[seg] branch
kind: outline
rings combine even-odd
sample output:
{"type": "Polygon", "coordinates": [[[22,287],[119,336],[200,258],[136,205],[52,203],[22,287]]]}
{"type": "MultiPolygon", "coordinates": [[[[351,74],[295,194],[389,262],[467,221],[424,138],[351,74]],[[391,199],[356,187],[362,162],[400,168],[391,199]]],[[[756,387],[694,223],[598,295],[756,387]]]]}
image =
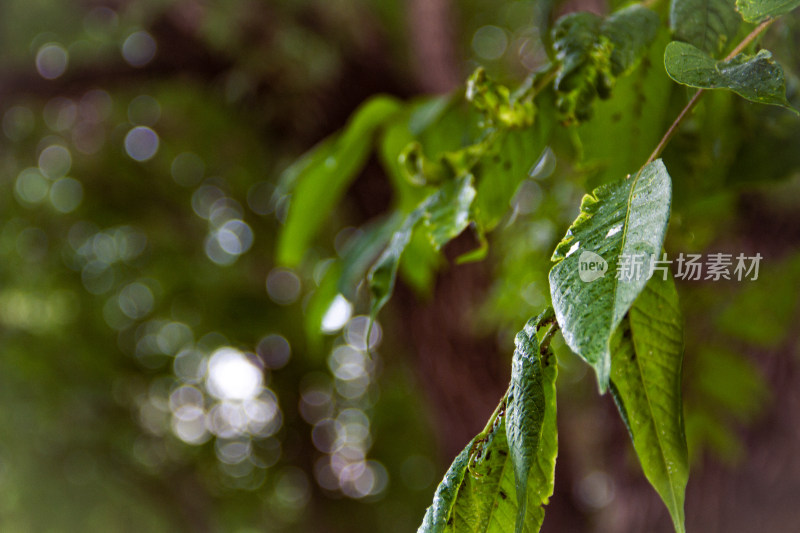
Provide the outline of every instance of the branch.
{"type": "MultiPolygon", "coordinates": [[[[661,153],[677,131],[680,124],[697,103],[704,92],[704,89],[699,89],[681,111],[679,115],[671,125],[643,166],[643,167],[655,160],[661,153]]],[[[758,26],[749,34],[725,57],[724,61],[729,61],[744,50],[752,41],[769,27],[776,19],[768,19],[758,26]]]]}

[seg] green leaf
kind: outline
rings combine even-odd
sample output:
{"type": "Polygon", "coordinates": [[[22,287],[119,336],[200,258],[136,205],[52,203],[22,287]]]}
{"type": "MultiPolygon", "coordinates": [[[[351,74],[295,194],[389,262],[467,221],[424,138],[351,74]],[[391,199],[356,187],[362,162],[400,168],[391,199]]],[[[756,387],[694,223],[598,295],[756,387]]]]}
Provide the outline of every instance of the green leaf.
{"type": "Polygon", "coordinates": [[[370,271],[368,277],[371,296],[371,315],[374,319],[382,307],[388,302],[394,287],[400,260],[413,235],[417,224],[423,221],[429,241],[437,250],[462,232],[469,225],[469,210],[476,193],[473,184],[473,176],[467,175],[461,178],[447,182],[437,191],[428,197],[411,213],[407,217],[400,228],[392,236],[387,247],[370,271]]]}
{"type": "Polygon", "coordinates": [[[670,10],[670,26],[676,39],[693,45],[712,56],[717,56],[727,49],[737,33],[741,24],[741,18],[735,7],[734,0],[672,0],[670,10]]]}
{"type": "Polygon", "coordinates": [[[678,42],[670,42],[665,51],[665,65],[668,75],[675,81],[681,84],[702,89],[728,89],[753,102],[781,106],[792,109],[785,96],[785,78],[781,66],[772,59],[772,54],[766,50],[761,50],[755,55],[740,54],[728,61],[716,61],[701,50],[690,44],[678,42]]]}
{"type": "Polygon", "coordinates": [[[600,33],[609,40],[613,47],[611,54],[611,71],[614,76],[621,76],[631,71],[639,62],[655,39],[659,28],[659,17],[655,12],[638,4],[634,4],[611,14],[602,25],[600,33]]]}
{"type": "Polygon", "coordinates": [[[736,0],[736,7],[745,21],[755,23],[760,22],[770,17],[776,17],[787,13],[800,6],[800,0],[736,0]]]}
{"type": "Polygon", "coordinates": [[[591,61],[591,55],[593,48],[598,41],[602,19],[593,13],[583,11],[568,14],[560,18],[553,28],[553,43],[557,61],[562,65],[555,81],[556,90],[570,89],[578,80],[573,80],[581,70],[583,66],[591,61]]]}
{"type": "Polygon", "coordinates": [[[473,175],[467,175],[461,178],[447,183],[434,196],[425,214],[424,224],[428,232],[429,238],[434,248],[438,250],[451,240],[460,234],[469,224],[470,207],[477,194],[473,184],[474,180],[473,175]]]}
{"type": "Polygon", "coordinates": [[[510,210],[510,203],[522,182],[527,178],[543,153],[550,136],[554,120],[550,120],[551,114],[544,110],[539,115],[537,122],[532,128],[504,132],[497,140],[491,150],[474,171],[479,180],[477,187],[476,210],[476,217],[484,231],[492,231],[510,210]]]}
{"type": "Polygon", "coordinates": [[[451,518],[454,506],[459,493],[459,490],[467,472],[474,441],[471,441],[454,460],[435,492],[432,505],[427,510],[420,527],[417,533],[437,533],[454,530],[451,518]]]}
{"type": "Polygon", "coordinates": [[[357,110],[343,132],[330,141],[325,141],[297,165],[292,167],[282,178],[282,190],[292,189],[292,197],[285,225],[279,239],[277,258],[282,265],[295,266],[300,262],[311,241],[324,222],[331,210],[339,201],[348,186],[363,166],[370,151],[376,129],[401,109],[401,103],[392,97],[380,96],[368,101],[357,110]]]}
{"type": "Polygon", "coordinates": [[[555,384],[557,369],[555,357],[548,347],[543,350],[536,335],[540,328],[554,321],[553,309],[549,309],[530,321],[517,336],[511,383],[507,396],[503,399],[484,430],[457,456],[435,493],[433,503],[428,509],[418,532],[535,533],[539,531],[544,517],[544,507],[553,491],[554,471],[557,449],[555,384]]]}
{"type": "Polygon", "coordinates": [[[553,29],[553,43],[556,59],[561,65],[553,87],[558,95],[556,103],[558,109],[565,117],[567,122],[582,122],[590,117],[593,104],[596,98],[609,99],[616,78],[633,70],[657,36],[659,25],[658,16],[652,11],[640,5],[633,5],[615,12],[604,20],[596,15],[588,12],[571,13],[559,19],[553,29]]]}
{"type": "Polygon", "coordinates": [[[518,507],[513,465],[510,456],[506,433],[506,420],[500,416],[494,429],[484,438],[476,437],[472,443],[473,453],[469,467],[465,475],[452,511],[451,531],[462,533],[486,533],[490,532],[507,533],[514,531],[514,524],[518,514],[518,507]]]}
{"type": "Polygon", "coordinates": [[[620,177],[636,171],[648,157],[673,118],[668,112],[672,82],[662,67],[664,48],[669,41],[668,31],[663,28],[655,43],[651,46],[648,54],[631,74],[617,80],[614,89],[614,98],[595,103],[593,119],[579,125],[576,131],[582,167],[593,172],[590,188],[616,180],[620,177]]]}
{"type": "Polygon", "coordinates": [[[515,532],[520,533],[527,531],[538,531],[544,519],[544,508],[553,492],[555,462],[557,451],[556,406],[555,385],[557,370],[555,358],[548,346],[542,351],[537,336],[538,329],[555,321],[553,309],[549,308],[538,317],[529,321],[515,339],[516,349],[513,357],[511,383],[507,400],[506,431],[513,466],[518,506],[515,532]]]}
{"type": "Polygon", "coordinates": [[[556,61],[561,64],[553,86],[557,94],[556,107],[568,123],[586,121],[591,115],[592,104],[597,97],[608,98],[613,84],[610,62],[611,44],[607,41],[600,43],[600,27],[603,19],[589,12],[579,12],[566,15],[558,20],[553,28],[553,45],[556,61]]]}
{"type": "Polygon", "coordinates": [[[615,400],[628,429],[645,475],[666,504],[677,532],[685,532],[684,501],[689,472],[681,393],[681,371],[683,347],[683,325],[676,291],[671,277],[664,279],[657,274],[648,283],[630,310],[629,319],[623,322],[615,334],[612,346],[611,388],[615,400]]]}
{"type": "Polygon", "coordinates": [[[426,206],[425,202],[407,216],[401,227],[392,236],[387,247],[369,271],[368,280],[371,298],[371,318],[375,318],[380,310],[389,300],[393,291],[402,254],[410,241],[415,227],[422,217],[426,206]]]}
{"type": "Polygon", "coordinates": [[[343,254],[341,261],[342,267],[341,274],[338,280],[337,288],[339,293],[352,300],[356,299],[357,286],[363,280],[368,269],[387,245],[392,236],[395,229],[399,227],[403,216],[398,212],[394,212],[391,216],[368,223],[362,227],[358,233],[344,245],[343,254]]]}
{"type": "Polygon", "coordinates": [[[571,349],[595,368],[601,393],[607,389],[611,363],[609,343],[613,333],[646,283],[645,276],[617,279],[616,273],[620,257],[643,257],[642,272],[646,275],[653,257],[662,247],[669,219],[671,198],[671,180],[661,160],[656,160],[642,169],[636,176],[599,187],[583,198],[580,214],[554,252],[552,259],[555,263],[549,274],[551,296],[555,312],[565,340],[571,349]],[[602,261],[606,262],[606,269],[600,278],[588,277],[590,263],[602,266],[602,261]]]}
{"type": "Polygon", "coordinates": [[[485,113],[489,120],[497,123],[507,128],[527,127],[533,124],[536,112],[532,98],[527,95],[513,95],[508,88],[489,79],[484,69],[480,66],[470,77],[467,84],[466,95],[467,100],[471,102],[475,108],[485,113]]]}

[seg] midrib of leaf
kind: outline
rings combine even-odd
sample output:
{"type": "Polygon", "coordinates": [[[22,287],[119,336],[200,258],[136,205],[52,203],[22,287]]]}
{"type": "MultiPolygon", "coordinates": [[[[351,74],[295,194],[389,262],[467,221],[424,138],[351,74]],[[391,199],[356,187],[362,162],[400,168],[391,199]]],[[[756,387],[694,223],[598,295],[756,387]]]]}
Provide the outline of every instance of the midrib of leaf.
{"type": "MultiPolygon", "coordinates": [[[[621,245],[619,255],[621,256],[626,244],[629,231],[629,227],[633,195],[644,168],[643,166],[637,173],[632,182],[626,203],[626,210],[625,219],[623,225],[622,236],[620,240],[621,245]]],[[[613,286],[614,304],[609,323],[609,327],[613,324],[616,314],[616,309],[619,303],[618,299],[619,279],[615,274],[613,286]]],[[[609,367],[610,365],[610,353],[609,355],[609,367]]]]}
{"type": "MultiPolygon", "coordinates": [[[[502,483],[508,466],[511,461],[511,453],[505,456],[505,460],[503,465],[497,486],[497,492],[494,496],[494,501],[500,498],[499,494],[501,490],[502,483]]],[[[499,505],[492,505],[488,518],[486,522],[486,527],[484,531],[488,532],[494,516],[495,511],[501,506],[499,505]]],[[[506,494],[507,498],[510,499],[513,495],[516,499],[516,495],[506,494]]],[[[501,504],[504,501],[508,501],[510,500],[501,500],[501,504]]],[[[469,472],[466,474],[469,475],[469,472]]]]}
{"type": "MultiPolygon", "coordinates": [[[[666,459],[666,452],[661,433],[655,423],[655,412],[648,388],[644,373],[641,364],[641,359],[636,353],[633,330],[631,328],[631,344],[632,342],[636,361],[636,367],[638,371],[638,376],[642,382],[644,393],[651,416],[648,423],[656,435],[659,447],[659,458],[664,467],[667,474],[668,478],[672,479],[672,474],[666,459]]],[[[675,509],[677,502],[677,496],[674,489],[674,483],[668,483],[671,497],[671,508],[675,509]]],[[[683,524],[678,531],[684,532],[683,524]]],[[[666,323],[667,321],[656,318],[656,320],[666,323]]],[[[651,319],[654,317],[650,314],[651,319]]]]}

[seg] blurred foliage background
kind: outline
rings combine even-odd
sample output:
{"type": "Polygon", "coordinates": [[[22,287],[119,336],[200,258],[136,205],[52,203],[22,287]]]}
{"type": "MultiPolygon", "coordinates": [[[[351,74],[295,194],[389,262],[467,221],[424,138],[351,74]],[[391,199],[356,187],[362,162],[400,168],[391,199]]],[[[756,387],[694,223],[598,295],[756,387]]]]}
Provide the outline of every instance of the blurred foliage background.
{"type": "MultiPolygon", "coordinates": [[[[643,149],[647,154],[686,99],[687,91],[645,72],[614,89],[629,96],[598,105],[595,119],[552,146],[517,191],[483,262],[457,266],[449,260],[477,246],[470,234],[446,247],[444,260],[421,251],[368,340],[365,295],[335,298],[322,312],[313,305],[327,270],[397,198],[375,157],[371,159],[296,270],[277,266],[273,253],[288,201],[276,189],[279,174],[307,149],[342,126],[363,99],[380,92],[407,99],[456,90],[477,65],[513,84],[547,62],[541,30],[555,14],[582,8],[604,13],[616,3],[450,0],[3,0],[0,11],[0,530],[6,532],[97,532],[414,531],[452,455],[480,429],[506,386],[514,333],[546,304],[550,252],[578,210],[582,192],[622,174],[643,149]],[[664,108],[628,119],[623,105],[643,94],[664,108]],[[623,137],[605,133],[623,115],[623,137]]],[[[763,254],[760,278],[754,282],[685,282],[678,286],[687,320],[685,368],[686,424],[694,466],[687,499],[687,526],[693,531],[791,530],[800,518],[795,502],[800,498],[800,370],[798,366],[800,127],[790,114],[741,102],[726,94],[709,94],[664,156],[676,184],[668,251],[763,254]]],[[[543,530],[586,532],[670,531],[669,518],[640,474],[610,398],[598,398],[588,369],[559,344],[560,444],[556,491],[543,530]]],[[[767,37],[787,72],[790,98],[797,104],[798,20],[789,15],[767,37]]],[[[441,131],[461,131],[459,121],[441,131]]]]}

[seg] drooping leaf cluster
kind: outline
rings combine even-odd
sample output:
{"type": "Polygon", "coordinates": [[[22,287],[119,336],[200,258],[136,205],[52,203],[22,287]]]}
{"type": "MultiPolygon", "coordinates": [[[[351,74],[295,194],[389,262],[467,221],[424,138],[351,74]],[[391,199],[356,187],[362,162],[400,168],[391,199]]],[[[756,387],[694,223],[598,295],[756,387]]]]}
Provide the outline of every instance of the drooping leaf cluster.
{"type": "MultiPolygon", "coordinates": [[[[339,139],[319,145],[299,172],[317,176],[322,165],[337,166],[330,144],[343,141],[358,123],[369,125],[397,193],[395,212],[369,239],[376,244],[358,258],[343,257],[341,269],[351,272],[347,284],[366,275],[373,319],[389,299],[399,273],[405,268],[412,284],[415,271],[428,269],[441,248],[470,227],[477,244],[476,249],[458,260],[477,260],[486,254],[487,234],[505,217],[518,186],[533,172],[545,147],[562,139],[560,124],[580,140],[590,131],[592,111],[604,100],[614,101],[614,88],[635,72],[644,80],[650,69],[690,88],[729,90],[751,101],[787,107],[784,72],[767,50],[732,54],[733,43],[745,23],[761,22],[792,10],[799,2],[732,2],[728,0],[672,0],[668,20],[675,41],[665,43],[658,14],[642,5],[632,5],[604,17],[586,12],[568,14],[557,21],[551,30],[553,62],[535,73],[515,91],[490,79],[481,68],[468,81],[464,98],[432,100],[403,106],[362,107],[372,118],[356,116],[339,139]],[[664,63],[654,64],[646,59],[654,52],[664,63]]],[[[539,531],[552,489],[557,439],[555,429],[555,359],[548,347],[556,327],[571,350],[595,369],[600,393],[611,392],[645,475],[665,503],[677,532],[684,531],[684,499],[689,470],[681,392],[683,321],[672,277],[655,269],[665,245],[674,188],[666,166],[657,153],[583,197],[579,214],[553,253],[549,281],[552,308],[533,320],[517,335],[510,388],[484,431],[475,437],[457,457],[437,490],[420,532],[458,531],[539,531]],[[605,264],[598,277],[585,278],[586,257],[605,264]],[[620,275],[630,258],[642,259],[634,275],[620,275]],[[543,336],[538,329],[553,324],[543,336]]],[[[283,259],[297,262],[315,228],[291,229],[302,223],[297,204],[308,209],[304,198],[293,198],[285,235],[302,235],[303,242],[285,240],[283,259]]],[[[337,173],[329,191],[338,198],[358,170],[354,164],[337,173]]],[[[585,147],[606,146],[608,159],[622,158],[609,145],[595,142],[585,147]]],[[[643,94],[642,99],[666,103],[662,94],[643,94]]]]}

